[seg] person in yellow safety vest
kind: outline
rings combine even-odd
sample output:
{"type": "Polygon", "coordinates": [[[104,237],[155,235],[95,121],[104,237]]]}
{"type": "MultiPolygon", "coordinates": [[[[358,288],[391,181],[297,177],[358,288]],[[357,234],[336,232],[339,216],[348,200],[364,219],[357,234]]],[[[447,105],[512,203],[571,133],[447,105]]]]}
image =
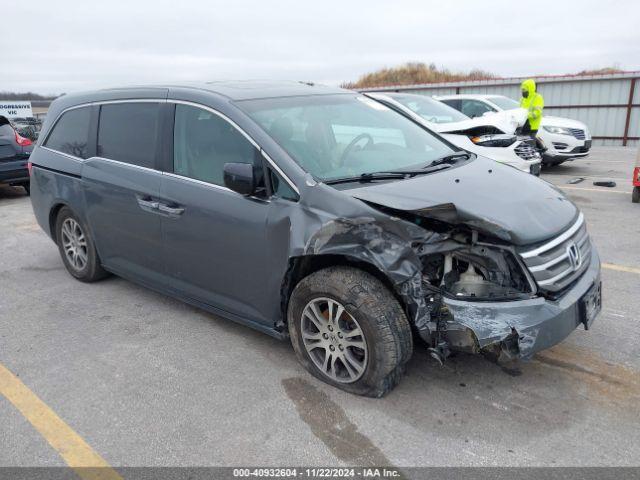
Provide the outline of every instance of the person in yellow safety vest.
{"type": "Polygon", "coordinates": [[[523,128],[523,133],[528,134],[535,140],[542,118],[542,114],[544,106],[544,100],[542,95],[536,91],[536,85],[533,79],[527,79],[521,83],[522,97],[520,102],[520,106],[528,111],[528,115],[527,120],[523,128]]]}

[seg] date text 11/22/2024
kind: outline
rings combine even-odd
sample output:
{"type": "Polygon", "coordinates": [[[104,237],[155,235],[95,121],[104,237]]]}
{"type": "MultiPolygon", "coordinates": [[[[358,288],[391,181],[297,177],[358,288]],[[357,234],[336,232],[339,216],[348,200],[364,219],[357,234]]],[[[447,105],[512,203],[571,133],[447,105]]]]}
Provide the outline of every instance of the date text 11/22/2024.
{"type": "Polygon", "coordinates": [[[238,478],[246,477],[263,478],[294,478],[298,477],[315,478],[323,479],[324,478],[400,478],[402,475],[398,469],[382,467],[378,468],[374,467],[361,468],[335,468],[318,467],[314,468],[233,468],[233,477],[238,478]]]}

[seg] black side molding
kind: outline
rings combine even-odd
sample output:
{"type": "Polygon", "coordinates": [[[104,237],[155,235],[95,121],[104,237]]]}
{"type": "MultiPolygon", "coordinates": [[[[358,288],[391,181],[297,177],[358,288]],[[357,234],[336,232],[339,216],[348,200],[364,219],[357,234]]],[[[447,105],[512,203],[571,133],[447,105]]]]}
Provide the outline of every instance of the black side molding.
{"type": "Polygon", "coordinates": [[[38,164],[32,163],[32,168],[36,168],[55,173],[63,175],[74,178],[81,178],[81,176],[79,175],[48,167],[43,166],[38,164]]]}

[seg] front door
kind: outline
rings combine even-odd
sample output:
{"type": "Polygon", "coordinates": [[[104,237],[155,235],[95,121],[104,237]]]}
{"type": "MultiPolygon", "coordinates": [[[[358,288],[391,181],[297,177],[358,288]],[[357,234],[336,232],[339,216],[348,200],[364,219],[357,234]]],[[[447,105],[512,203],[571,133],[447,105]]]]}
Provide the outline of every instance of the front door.
{"type": "Polygon", "coordinates": [[[265,228],[270,205],[267,199],[258,197],[245,197],[224,187],[223,172],[225,163],[249,163],[261,166],[262,158],[257,148],[237,129],[225,119],[212,111],[194,106],[177,104],[175,108],[173,173],[163,175],[161,189],[162,229],[164,241],[164,261],[171,288],[180,294],[260,324],[268,324],[264,311],[267,278],[266,261],[265,228]]]}

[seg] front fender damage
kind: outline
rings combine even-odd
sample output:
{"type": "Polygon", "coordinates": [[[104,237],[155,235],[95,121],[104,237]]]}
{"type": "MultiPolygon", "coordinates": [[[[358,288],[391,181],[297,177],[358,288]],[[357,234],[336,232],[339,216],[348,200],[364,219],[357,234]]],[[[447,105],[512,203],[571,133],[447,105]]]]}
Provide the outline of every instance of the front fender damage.
{"type": "MultiPolygon", "coordinates": [[[[396,294],[403,302],[407,316],[416,331],[429,345],[433,356],[442,362],[452,349],[475,353],[493,351],[506,352],[508,357],[516,357],[525,351],[536,332],[528,331],[524,336],[519,332],[517,316],[493,312],[488,317],[481,308],[465,308],[466,302],[449,292],[463,270],[477,280],[483,276],[485,283],[501,282],[509,276],[502,272],[505,262],[490,259],[475,269],[465,267],[478,259],[478,253],[492,242],[506,244],[509,233],[488,222],[467,224],[472,219],[461,219],[454,206],[450,204],[412,212],[396,210],[353,198],[346,198],[323,184],[315,184],[307,194],[305,204],[293,207],[280,218],[272,220],[272,228],[283,236],[288,232],[289,244],[287,248],[289,258],[321,256],[338,256],[373,266],[392,284],[396,294]],[[331,203],[333,213],[316,207],[321,204],[325,206],[331,203]],[[446,272],[445,264],[455,267],[446,272]],[[334,212],[342,214],[337,218],[334,212]]],[[[294,274],[290,268],[284,275],[285,283],[281,289],[283,312],[286,312],[287,292],[294,274]]]]}
{"type": "Polygon", "coordinates": [[[441,249],[449,243],[447,237],[437,233],[428,231],[397,218],[391,217],[386,223],[371,217],[361,217],[352,219],[343,218],[330,221],[311,237],[305,248],[305,254],[337,254],[356,258],[372,265],[387,276],[394,286],[397,294],[402,297],[415,327],[420,331],[428,330],[432,315],[431,306],[427,301],[422,278],[422,267],[418,253],[421,245],[432,245],[437,249],[441,249]]]}
{"type": "Polygon", "coordinates": [[[495,309],[487,310],[475,305],[469,307],[466,302],[448,298],[439,285],[434,285],[426,280],[424,258],[434,255],[445,255],[458,252],[461,258],[471,254],[475,248],[461,241],[454,228],[447,232],[435,232],[404,219],[392,216],[386,217],[363,217],[334,219],[324,224],[307,242],[304,251],[305,255],[340,255],[354,258],[374,266],[391,281],[397,294],[404,302],[409,319],[422,338],[429,344],[432,356],[442,362],[454,350],[476,353],[486,353],[499,361],[521,357],[535,341],[535,331],[531,330],[522,335],[517,328],[525,313],[497,315],[495,309]]]}

